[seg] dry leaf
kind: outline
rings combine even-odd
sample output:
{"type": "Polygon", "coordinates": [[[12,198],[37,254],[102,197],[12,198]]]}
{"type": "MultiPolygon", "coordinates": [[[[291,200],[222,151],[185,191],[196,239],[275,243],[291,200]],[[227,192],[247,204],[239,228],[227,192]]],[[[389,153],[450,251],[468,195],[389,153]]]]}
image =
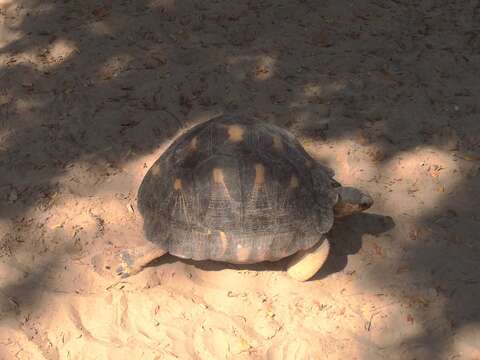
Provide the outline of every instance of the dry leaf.
{"type": "Polygon", "coordinates": [[[257,75],[260,74],[265,74],[269,72],[269,69],[268,69],[264,67],[258,67],[260,68],[256,68],[256,70],[255,70],[257,75]]]}
{"type": "Polygon", "coordinates": [[[109,7],[103,6],[104,7],[100,7],[93,10],[92,13],[95,16],[99,18],[101,18],[109,15],[110,10],[109,7]]]}
{"type": "Polygon", "coordinates": [[[406,191],[410,194],[412,194],[419,191],[419,189],[414,186],[411,187],[406,191]]]}
{"type": "Polygon", "coordinates": [[[398,273],[396,274],[404,273],[409,271],[409,266],[405,265],[403,265],[399,267],[396,272],[398,273]]]}
{"type": "Polygon", "coordinates": [[[252,346],[250,345],[246,339],[242,338],[237,338],[235,343],[231,344],[231,349],[234,354],[240,354],[240,353],[248,351],[252,346]]]}
{"type": "Polygon", "coordinates": [[[436,178],[438,178],[440,174],[440,171],[444,169],[444,168],[439,165],[433,165],[429,167],[428,170],[427,170],[431,177],[436,178]]]}
{"type": "Polygon", "coordinates": [[[409,236],[411,240],[417,240],[417,239],[419,235],[419,230],[415,228],[411,229],[411,230],[409,234],[409,236]]]}
{"type": "Polygon", "coordinates": [[[33,83],[29,82],[26,82],[22,83],[22,86],[27,89],[29,90],[33,90],[33,83]]]}
{"type": "Polygon", "coordinates": [[[419,297],[415,299],[417,303],[419,303],[426,307],[430,304],[430,303],[431,302],[426,299],[422,297],[419,297]]]}

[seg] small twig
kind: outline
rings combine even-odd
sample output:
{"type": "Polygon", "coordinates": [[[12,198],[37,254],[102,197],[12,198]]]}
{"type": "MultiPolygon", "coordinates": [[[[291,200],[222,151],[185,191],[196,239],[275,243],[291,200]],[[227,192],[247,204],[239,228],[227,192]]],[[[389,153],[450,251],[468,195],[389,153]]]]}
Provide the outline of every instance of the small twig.
{"type": "Polygon", "coordinates": [[[115,287],[119,284],[124,283],[122,284],[126,284],[129,282],[122,280],[118,280],[120,281],[117,281],[113,283],[106,288],[106,290],[109,290],[115,287]]]}
{"type": "Polygon", "coordinates": [[[371,330],[372,322],[373,318],[375,314],[372,314],[369,321],[365,326],[365,328],[368,332],[369,331],[371,330]]]}

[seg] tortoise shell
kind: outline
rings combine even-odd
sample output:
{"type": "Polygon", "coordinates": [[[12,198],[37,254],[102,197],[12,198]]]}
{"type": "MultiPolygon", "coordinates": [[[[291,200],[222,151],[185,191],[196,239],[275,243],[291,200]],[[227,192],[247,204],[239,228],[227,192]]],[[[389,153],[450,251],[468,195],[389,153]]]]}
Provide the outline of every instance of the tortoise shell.
{"type": "Polygon", "coordinates": [[[218,117],[193,127],[173,142],[148,171],[139,189],[138,198],[139,209],[144,218],[145,237],[164,250],[178,257],[199,260],[209,259],[234,263],[253,263],[267,260],[272,261],[288,256],[300,250],[310,248],[321,239],[323,234],[329,231],[333,223],[333,207],[337,199],[331,170],[316,163],[290,133],[276,126],[240,116],[229,116],[218,117]]]}

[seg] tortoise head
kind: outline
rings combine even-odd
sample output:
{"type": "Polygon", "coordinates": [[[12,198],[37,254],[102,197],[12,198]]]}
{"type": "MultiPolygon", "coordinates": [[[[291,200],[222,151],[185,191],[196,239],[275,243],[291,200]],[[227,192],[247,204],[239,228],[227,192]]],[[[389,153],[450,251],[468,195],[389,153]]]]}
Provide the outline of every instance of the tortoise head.
{"type": "Polygon", "coordinates": [[[351,187],[340,187],[336,189],[339,195],[338,200],[334,208],[334,214],[336,218],[344,217],[349,215],[363,211],[369,208],[373,205],[373,200],[371,196],[363,192],[358,189],[351,187]]]}

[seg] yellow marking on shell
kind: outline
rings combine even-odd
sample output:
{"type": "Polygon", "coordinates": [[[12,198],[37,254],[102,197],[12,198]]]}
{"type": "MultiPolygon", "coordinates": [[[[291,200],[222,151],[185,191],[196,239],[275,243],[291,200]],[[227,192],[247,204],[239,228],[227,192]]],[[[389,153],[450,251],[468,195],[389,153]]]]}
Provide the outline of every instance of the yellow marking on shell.
{"type": "Polygon", "coordinates": [[[198,141],[197,137],[195,137],[190,141],[189,146],[190,151],[196,151],[198,148],[198,141]]]}
{"type": "Polygon", "coordinates": [[[182,180],[178,178],[176,180],[175,178],[174,185],[174,190],[178,190],[177,191],[182,189],[182,180]]]}
{"type": "Polygon", "coordinates": [[[151,172],[153,176],[159,176],[161,172],[160,167],[158,164],[152,167],[151,172]]]}
{"type": "Polygon", "coordinates": [[[223,231],[219,231],[220,235],[220,238],[222,242],[225,241],[227,241],[227,239],[226,235],[223,231]]]}
{"type": "Polygon", "coordinates": [[[275,150],[279,151],[283,151],[284,147],[284,145],[280,137],[276,135],[274,136],[273,137],[273,146],[275,150]]]}
{"type": "Polygon", "coordinates": [[[219,168],[214,168],[213,171],[213,179],[215,183],[219,184],[223,184],[224,182],[224,176],[223,171],[219,168]]]}
{"type": "Polygon", "coordinates": [[[291,176],[289,187],[292,188],[298,188],[299,186],[299,180],[296,175],[292,175],[292,178],[291,176]]]}
{"type": "Polygon", "coordinates": [[[226,251],[228,248],[228,239],[226,235],[223,231],[219,231],[221,244],[221,252],[220,256],[224,255],[226,251]]]}
{"type": "Polygon", "coordinates": [[[259,164],[255,164],[255,184],[258,185],[264,184],[265,180],[265,167],[261,164],[257,163],[259,164]]]}
{"type": "Polygon", "coordinates": [[[241,247],[241,245],[238,245],[237,248],[236,253],[237,253],[236,257],[236,261],[239,263],[243,263],[248,261],[252,250],[250,247],[241,247]]]}
{"type": "Polygon", "coordinates": [[[238,125],[231,125],[227,127],[228,131],[229,138],[228,140],[232,142],[239,142],[243,140],[243,137],[245,130],[244,128],[238,125]]]}

